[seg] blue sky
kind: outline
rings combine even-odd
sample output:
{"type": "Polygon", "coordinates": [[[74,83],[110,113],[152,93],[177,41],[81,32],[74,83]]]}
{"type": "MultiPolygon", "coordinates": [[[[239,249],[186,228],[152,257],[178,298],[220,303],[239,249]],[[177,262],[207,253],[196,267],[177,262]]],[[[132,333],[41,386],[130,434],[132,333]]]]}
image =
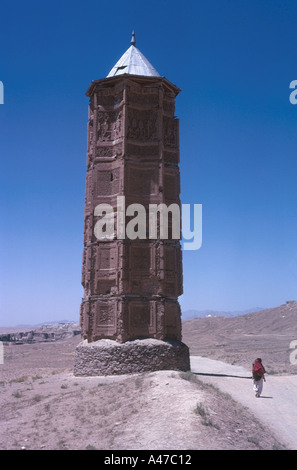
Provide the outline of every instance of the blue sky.
{"type": "Polygon", "coordinates": [[[42,0],[10,1],[2,0],[0,15],[0,79],[4,84],[5,103],[0,106],[0,150],[1,160],[0,193],[1,214],[0,229],[0,326],[60,319],[78,319],[82,290],[80,283],[81,273],[88,100],[85,93],[91,81],[105,77],[115,63],[130,45],[131,31],[135,29],[137,46],[159,72],[182,90],[177,99],[176,114],[180,120],[181,184],[181,203],[203,204],[203,244],[199,251],[184,251],[184,294],[180,299],[182,310],[193,309],[245,310],[254,307],[274,307],[297,297],[297,107],[289,103],[290,82],[297,79],[296,43],[297,5],[296,0],[217,0],[161,1],[42,0]]]}

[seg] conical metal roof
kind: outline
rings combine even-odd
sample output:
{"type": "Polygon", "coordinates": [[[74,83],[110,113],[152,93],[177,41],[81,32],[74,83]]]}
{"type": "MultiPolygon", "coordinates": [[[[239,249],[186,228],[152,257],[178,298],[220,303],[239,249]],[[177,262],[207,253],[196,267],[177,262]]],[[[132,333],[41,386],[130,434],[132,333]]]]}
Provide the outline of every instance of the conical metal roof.
{"type": "Polygon", "coordinates": [[[160,76],[156,69],[155,69],[141,52],[135,46],[136,43],[135,38],[135,34],[133,30],[132,34],[131,45],[128,49],[114,66],[111,70],[107,76],[107,78],[123,74],[129,74],[147,76],[160,76]]]}

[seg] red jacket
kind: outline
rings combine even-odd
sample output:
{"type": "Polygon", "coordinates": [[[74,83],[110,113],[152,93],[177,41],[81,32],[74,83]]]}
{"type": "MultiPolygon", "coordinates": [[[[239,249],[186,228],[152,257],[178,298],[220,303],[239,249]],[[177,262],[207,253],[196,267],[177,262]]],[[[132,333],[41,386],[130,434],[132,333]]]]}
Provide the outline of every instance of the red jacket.
{"type": "Polygon", "coordinates": [[[265,371],[265,369],[261,362],[260,362],[257,358],[253,364],[252,370],[253,378],[256,380],[260,380],[263,375],[264,375],[265,371]]]}

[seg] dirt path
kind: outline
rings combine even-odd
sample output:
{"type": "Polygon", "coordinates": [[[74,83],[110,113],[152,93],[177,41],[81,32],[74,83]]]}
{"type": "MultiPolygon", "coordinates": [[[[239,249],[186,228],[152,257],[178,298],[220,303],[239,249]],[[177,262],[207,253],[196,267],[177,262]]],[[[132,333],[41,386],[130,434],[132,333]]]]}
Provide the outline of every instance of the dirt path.
{"type": "Polygon", "coordinates": [[[212,384],[224,392],[228,393],[239,403],[243,405],[248,409],[264,424],[269,427],[278,439],[290,449],[297,450],[297,375],[285,376],[266,375],[266,380],[261,398],[255,398],[252,386],[251,372],[242,367],[232,365],[198,356],[191,356],[191,368],[192,372],[198,374],[199,378],[204,381],[212,384]]]}

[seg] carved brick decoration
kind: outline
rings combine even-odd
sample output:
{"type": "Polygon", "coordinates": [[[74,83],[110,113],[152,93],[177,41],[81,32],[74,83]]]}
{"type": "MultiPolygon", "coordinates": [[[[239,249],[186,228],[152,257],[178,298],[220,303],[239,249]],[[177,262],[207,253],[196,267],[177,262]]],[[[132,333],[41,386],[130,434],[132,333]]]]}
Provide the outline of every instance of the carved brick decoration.
{"type": "MultiPolygon", "coordinates": [[[[121,344],[127,341],[146,338],[181,341],[181,314],[178,298],[182,293],[182,259],[180,241],[175,239],[148,238],[140,239],[118,238],[116,231],[113,239],[99,240],[95,237],[94,228],[99,216],[94,215],[95,206],[104,203],[110,204],[116,211],[117,196],[125,196],[126,207],[130,204],[141,204],[148,210],[150,204],[180,204],[179,143],[178,121],[175,116],[175,99],[180,90],[166,79],[161,77],[139,76],[126,74],[93,81],[86,95],[90,98],[89,109],[85,203],[84,242],[82,281],[84,292],[81,307],[82,338],[90,343],[103,339],[114,340],[121,344]]],[[[125,216],[126,225],[132,217],[125,216]]]]}

